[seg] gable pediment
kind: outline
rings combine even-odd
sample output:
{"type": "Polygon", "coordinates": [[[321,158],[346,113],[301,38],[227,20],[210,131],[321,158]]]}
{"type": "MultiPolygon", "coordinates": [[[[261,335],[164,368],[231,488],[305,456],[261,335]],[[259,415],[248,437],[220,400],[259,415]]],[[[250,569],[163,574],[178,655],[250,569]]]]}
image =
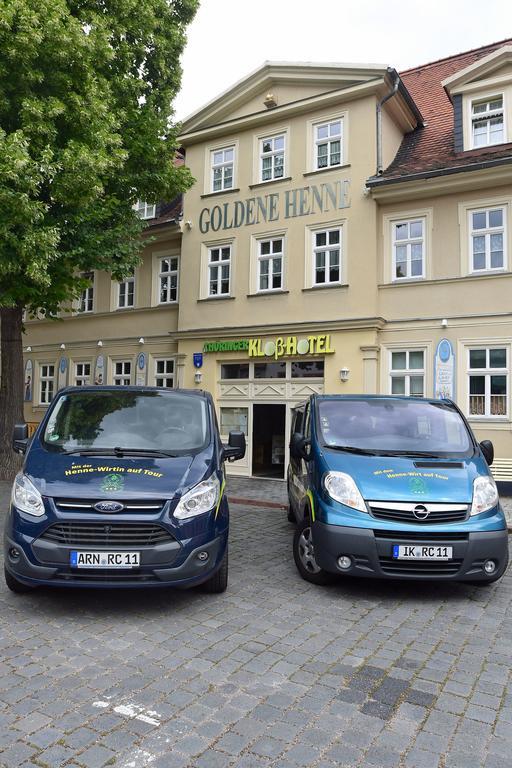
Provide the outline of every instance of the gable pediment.
{"type": "Polygon", "coordinates": [[[512,46],[506,45],[494,51],[490,54],[478,60],[469,66],[453,74],[441,83],[450,96],[469,91],[474,90],[498,83],[505,83],[512,80],[512,46]]]}

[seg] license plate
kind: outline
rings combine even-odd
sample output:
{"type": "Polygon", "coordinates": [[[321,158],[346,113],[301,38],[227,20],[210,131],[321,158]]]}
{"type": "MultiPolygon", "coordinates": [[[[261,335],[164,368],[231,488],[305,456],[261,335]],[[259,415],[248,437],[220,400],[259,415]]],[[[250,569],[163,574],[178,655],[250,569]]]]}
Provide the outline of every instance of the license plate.
{"type": "Polygon", "coordinates": [[[453,553],[453,547],[449,546],[427,545],[393,545],[393,559],[426,560],[448,560],[452,559],[453,553]]]}
{"type": "Polygon", "coordinates": [[[70,563],[71,567],[82,568],[134,568],[140,565],[140,552],[125,552],[89,551],[70,551],[70,563]]]}

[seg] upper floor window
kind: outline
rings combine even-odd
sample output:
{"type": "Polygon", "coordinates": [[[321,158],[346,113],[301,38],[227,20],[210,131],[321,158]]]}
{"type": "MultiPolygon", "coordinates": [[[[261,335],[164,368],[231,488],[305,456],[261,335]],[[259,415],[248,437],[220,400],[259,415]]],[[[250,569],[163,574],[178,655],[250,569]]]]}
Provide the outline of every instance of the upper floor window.
{"type": "Polygon", "coordinates": [[[283,285],[283,238],[277,238],[273,239],[258,241],[258,291],[269,291],[282,289],[283,285]]]}
{"type": "Polygon", "coordinates": [[[472,145],[474,148],[502,143],[504,142],[504,110],[503,95],[498,95],[484,100],[472,101],[471,106],[471,119],[472,145]]]}
{"type": "Polygon", "coordinates": [[[39,382],[40,386],[39,391],[39,400],[40,404],[45,405],[49,404],[53,398],[54,388],[55,366],[52,364],[40,364],[39,369],[39,382]]]}
{"type": "Polygon", "coordinates": [[[224,245],[215,247],[208,248],[208,296],[230,295],[231,250],[231,245],[224,245]]]}
{"type": "Polygon", "coordinates": [[[139,200],[133,207],[137,214],[144,220],[154,218],[156,215],[156,204],[149,204],[143,200],[139,200]]]}
{"type": "Polygon", "coordinates": [[[125,386],[129,386],[131,383],[131,376],[132,362],[128,360],[124,360],[122,361],[115,361],[114,366],[113,381],[114,385],[125,386]]]}
{"type": "Polygon", "coordinates": [[[285,136],[282,134],[277,136],[262,139],[260,142],[260,181],[268,181],[283,178],[284,174],[285,154],[285,136]]]}
{"type": "Polygon", "coordinates": [[[155,385],[158,387],[174,388],[175,371],[175,362],[173,358],[166,358],[164,359],[159,359],[155,360],[155,385]]]}
{"type": "Polygon", "coordinates": [[[342,155],[343,135],[343,121],[341,118],[336,120],[315,125],[314,130],[315,154],[315,169],[321,169],[341,165],[343,161],[342,155]]]}
{"type": "Polygon", "coordinates": [[[80,297],[78,311],[82,313],[92,312],[94,304],[94,272],[88,272],[81,275],[83,279],[90,281],[90,285],[83,290],[80,297]]]}
{"type": "Polygon", "coordinates": [[[341,227],[331,228],[333,229],[317,230],[313,232],[313,285],[318,286],[339,283],[341,282],[341,227]]]}
{"type": "Polygon", "coordinates": [[[392,247],[393,269],[393,280],[425,277],[425,223],[424,218],[394,222],[392,226],[392,247]]]}
{"type": "Polygon", "coordinates": [[[505,241],[505,207],[469,211],[470,261],[470,271],[474,272],[495,270],[504,268],[506,264],[505,241]]]}
{"type": "Polygon", "coordinates": [[[126,308],[134,306],[134,288],[135,278],[133,273],[124,280],[118,283],[118,308],[126,308]]]}
{"type": "Polygon", "coordinates": [[[211,151],[211,189],[213,192],[226,190],[233,188],[234,169],[234,146],[211,151]]]}
{"type": "Polygon", "coordinates": [[[166,257],[159,259],[159,274],[158,278],[159,284],[159,303],[172,303],[177,302],[178,298],[179,259],[176,255],[175,257],[166,257]]]}
{"type": "Polygon", "coordinates": [[[423,397],[425,393],[425,380],[424,350],[398,350],[391,352],[391,369],[390,373],[391,383],[391,394],[400,395],[423,397]]]}
{"type": "Polygon", "coordinates": [[[90,384],[91,374],[91,362],[76,362],[75,365],[75,369],[74,386],[86,386],[90,384]]]}
{"type": "Polygon", "coordinates": [[[487,348],[469,349],[469,416],[506,416],[508,412],[508,364],[506,347],[496,348],[487,348]]]}

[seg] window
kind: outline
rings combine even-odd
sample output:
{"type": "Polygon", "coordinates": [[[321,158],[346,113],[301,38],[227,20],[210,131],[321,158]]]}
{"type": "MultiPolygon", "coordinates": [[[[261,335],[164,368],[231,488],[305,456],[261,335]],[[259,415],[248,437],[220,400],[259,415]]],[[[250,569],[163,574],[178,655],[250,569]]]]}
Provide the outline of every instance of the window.
{"type": "Polygon", "coordinates": [[[330,122],[314,125],[315,156],[315,169],[321,169],[341,165],[342,163],[343,119],[338,119],[330,122]]]}
{"type": "Polygon", "coordinates": [[[324,374],[324,361],[316,360],[309,361],[291,361],[291,378],[323,378],[324,374]]]}
{"type": "Polygon", "coordinates": [[[266,291],[283,289],[283,238],[258,241],[258,291],[266,291]]]}
{"type": "Polygon", "coordinates": [[[228,363],[221,365],[221,379],[249,379],[249,363],[228,363]]]}
{"type": "Polygon", "coordinates": [[[167,257],[159,259],[159,303],[175,303],[178,299],[178,291],[179,261],[177,255],[176,257],[167,257]]]}
{"type": "Polygon", "coordinates": [[[504,142],[504,108],[502,95],[498,95],[485,100],[473,101],[471,105],[472,147],[479,147],[502,143],[504,142]]]}
{"type": "Polygon", "coordinates": [[[283,178],[284,174],[285,150],[285,136],[283,134],[273,137],[265,138],[260,141],[260,181],[268,181],[283,178]]]}
{"type": "Polygon", "coordinates": [[[132,361],[116,361],[114,364],[114,370],[113,381],[114,385],[127,386],[131,384],[131,373],[132,361]]]}
{"type": "Polygon", "coordinates": [[[212,296],[229,295],[230,289],[231,245],[224,245],[219,247],[209,248],[208,253],[208,295],[212,296]]]}
{"type": "Polygon", "coordinates": [[[222,407],[220,410],[220,431],[222,435],[228,435],[230,431],[236,431],[243,432],[246,436],[248,433],[248,408],[242,407],[222,407]]]}
{"type": "Polygon", "coordinates": [[[325,285],[341,282],[341,228],[335,228],[313,232],[313,285],[325,285]]]}
{"type": "Polygon", "coordinates": [[[156,214],[156,204],[148,204],[146,201],[140,200],[133,206],[136,212],[140,218],[144,220],[154,218],[156,214]]]}
{"type": "Polygon", "coordinates": [[[508,371],[507,348],[481,348],[469,350],[469,415],[493,417],[498,416],[506,416],[508,412],[508,371]]]}
{"type": "Polygon", "coordinates": [[[474,272],[495,270],[504,268],[506,264],[505,243],[505,209],[501,207],[469,212],[470,262],[470,271],[474,272]]]}
{"type": "Polygon", "coordinates": [[[254,363],[254,375],[255,379],[262,379],[277,378],[282,379],[286,378],[286,362],[271,362],[269,363],[254,363]]]}
{"type": "Polygon", "coordinates": [[[80,297],[78,311],[81,313],[93,312],[94,298],[94,272],[88,272],[81,275],[82,279],[90,281],[90,285],[83,290],[80,297]]]}
{"type": "Polygon", "coordinates": [[[224,149],[215,150],[211,152],[211,189],[213,192],[226,190],[233,188],[234,167],[234,147],[222,148],[224,149]]]}
{"type": "Polygon", "coordinates": [[[45,405],[49,404],[53,398],[54,390],[54,384],[55,366],[52,364],[40,364],[39,369],[40,391],[40,396],[39,400],[40,404],[45,405]]]}
{"type": "Polygon", "coordinates": [[[75,365],[75,369],[74,386],[86,386],[90,384],[91,368],[91,362],[76,362],[75,365]]]}
{"type": "Polygon", "coordinates": [[[420,350],[402,350],[391,352],[391,394],[422,397],[425,395],[424,378],[425,380],[424,351],[420,350]]]}
{"type": "Polygon", "coordinates": [[[155,385],[158,387],[174,388],[175,364],[175,360],[171,358],[169,359],[159,359],[155,360],[155,385]]]}
{"type": "Polygon", "coordinates": [[[425,243],[425,219],[420,219],[394,222],[392,227],[393,275],[393,280],[416,278],[424,277],[425,273],[424,263],[425,243]]]}
{"type": "Polygon", "coordinates": [[[118,308],[126,308],[134,306],[134,284],[135,280],[134,273],[124,280],[118,283],[118,308]]]}

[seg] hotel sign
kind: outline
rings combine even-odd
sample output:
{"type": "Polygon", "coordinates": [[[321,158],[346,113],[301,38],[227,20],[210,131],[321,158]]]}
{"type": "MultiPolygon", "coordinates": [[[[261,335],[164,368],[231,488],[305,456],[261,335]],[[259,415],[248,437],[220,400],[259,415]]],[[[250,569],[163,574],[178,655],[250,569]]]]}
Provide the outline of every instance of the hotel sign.
{"type": "Polygon", "coordinates": [[[350,207],[350,180],[338,180],[336,181],[307,186],[261,196],[257,196],[204,208],[200,211],[199,222],[199,229],[202,234],[240,228],[241,227],[279,221],[281,217],[287,219],[319,213],[331,212],[350,207]]]}
{"type": "Polygon", "coordinates": [[[248,357],[271,357],[278,359],[283,356],[299,356],[309,354],[333,354],[335,350],[331,346],[331,337],[329,333],[325,335],[313,335],[301,338],[295,336],[279,337],[266,341],[259,338],[206,342],[203,346],[203,353],[220,352],[247,352],[248,357]]]}

